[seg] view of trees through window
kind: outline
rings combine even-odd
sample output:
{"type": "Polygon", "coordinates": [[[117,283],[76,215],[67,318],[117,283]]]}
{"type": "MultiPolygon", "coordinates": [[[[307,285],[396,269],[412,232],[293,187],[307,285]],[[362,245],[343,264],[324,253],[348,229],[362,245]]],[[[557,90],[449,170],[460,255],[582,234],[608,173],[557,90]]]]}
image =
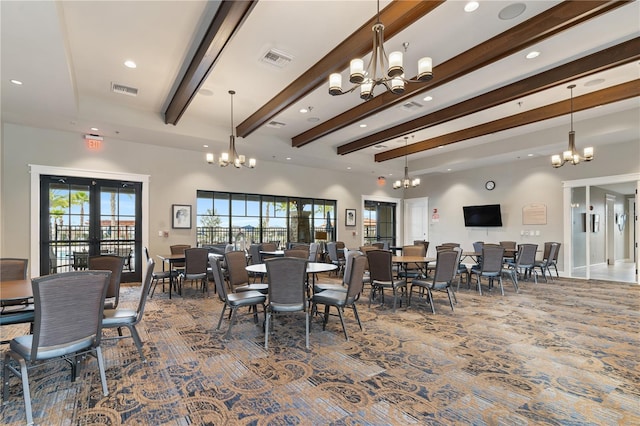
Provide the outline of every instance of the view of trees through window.
{"type": "Polygon", "coordinates": [[[316,241],[334,241],[336,226],[336,201],[322,199],[209,191],[197,191],[197,245],[219,244],[226,243],[237,244],[241,241],[244,244],[268,242],[274,241],[283,244],[287,242],[309,243],[316,241]]]}

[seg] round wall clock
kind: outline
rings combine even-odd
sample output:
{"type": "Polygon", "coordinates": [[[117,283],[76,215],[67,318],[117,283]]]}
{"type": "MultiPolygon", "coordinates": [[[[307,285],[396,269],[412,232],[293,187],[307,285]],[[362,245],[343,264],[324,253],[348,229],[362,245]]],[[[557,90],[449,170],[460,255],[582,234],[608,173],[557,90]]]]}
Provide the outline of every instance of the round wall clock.
{"type": "Polygon", "coordinates": [[[488,190],[493,190],[495,187],[495,182],[491,180],[490,180],[485,183],[485,188],[488,190]]]}

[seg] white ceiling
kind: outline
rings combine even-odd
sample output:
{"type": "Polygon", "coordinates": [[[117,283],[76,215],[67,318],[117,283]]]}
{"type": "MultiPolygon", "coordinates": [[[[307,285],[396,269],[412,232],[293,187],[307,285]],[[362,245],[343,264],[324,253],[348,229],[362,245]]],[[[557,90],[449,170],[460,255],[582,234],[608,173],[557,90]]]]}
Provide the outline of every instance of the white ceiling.
{"type": "MultiPolygon", "coordinates": [[[[375,1],[286,1],[262,0],[257,3],[176,126],[164,124],[163,111],[220,2],[177,1],[0,1],[1,29],[2,121],[104,136],[107,141],[113,138],[198,151],[218,153],[226,150],[231,126],[229,90],[234,89],[234,122],[236,126],[260,108],[376,13],[375,1]],[[271,48],[294,57],[288,66],[280,69],[259,60],[271,48]],[[111,82],[139,89],[136,98],[111,92],[111,82]],[[123,67],[128,58],[137,62],[136,70],[123,67]],[[10,78],[24,82],[20,87],[11,83],[10,78]]],[[[410,113],[397,105],[364,120],[366,129],[355,123],[299,148],[292,148],[290,138],[362,102],[356,93],[332,98],[325,84],[272,118],[287,125],[279,129],[263,126],[238,142],[238,152],[264,160],[322,167],[384,176],[402,174],[403,158],[374,163],[374,155],[382,151],[370,147],[348,155],[337,156],[336,147],[396,124],[402,123],[636,37],[640,30],[640,8],[637,0],[551,37],[534,46],[432,90],[433,102],[424,102],[424,93],[411,99],[423,106],[410,113]],[[534,49],[542,53],[537,59],[527,60],[523,55],[534,49]],[[306,115],[299,112],[301,107],[313,107],[306,115]]],[[[526,12],[512,20],[500,20],[497,13],[515,1],[481,1],[478,11],[466,14],[463,1],[448,1],[385,43],[386,51],[400,50],[403,42],[410,42],[404,64],[408,74],[415,75],[417,58],[429,55],[437,65],[560,3],[556,1],[521,1],[526,12]]],[[[564,116],[408,156],[412,174],[462,170],[531,156],[546,156],[566,149],[569,118],[564,116]]],[[[640,139],[640,99],[634,98],[574,114],[578,148],[592,144],[596,151],[606,144],[640,139]]],[[[525,98],[410,134],[409,144],[567,99],[570,93],[565,83],[525,98]]],[[[575,81],[574,97],[639,78],[640,64],[635,62],[575,81]]],[[[402,137],[383,142],[388,150],[405,144],[402,137]]],[[[381,1],[381,10],[390,2],[381,1]]]]}

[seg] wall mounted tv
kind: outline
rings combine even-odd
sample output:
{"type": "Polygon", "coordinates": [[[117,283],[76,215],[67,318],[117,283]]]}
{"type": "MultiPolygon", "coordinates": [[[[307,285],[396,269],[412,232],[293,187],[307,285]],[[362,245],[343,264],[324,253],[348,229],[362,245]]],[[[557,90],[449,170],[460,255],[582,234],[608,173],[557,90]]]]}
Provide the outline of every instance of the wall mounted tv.
{"type": "Polygon", "coordinates": [[[464,220],[466,227],[502,227],[501,209],[499,204],[492,204],[490,205],[463,206],[464,220]]]}

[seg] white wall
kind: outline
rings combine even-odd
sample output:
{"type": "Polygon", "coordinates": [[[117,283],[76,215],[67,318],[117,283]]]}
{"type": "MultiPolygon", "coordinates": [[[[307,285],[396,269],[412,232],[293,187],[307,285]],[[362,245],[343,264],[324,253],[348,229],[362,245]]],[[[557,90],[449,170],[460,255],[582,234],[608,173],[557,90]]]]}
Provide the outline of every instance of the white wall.
{"type": "Polygon", "coordinates": [[[1,231],[0,257],[29,257],[31,231],[29,223],[30,199],[30,183],[29,164],[146,175],[150,175],[149,238],[148,245],[152,254],[167,253],[169,245],[179,243],[196,244],[195,226],[189,230],[176,230],[171,228],[171,204],[196,204],[196,189],[292,196],[313,197],[337,200],[338,216],[338,238],[351,248],[361,245],[361,234],[353,236],[352,229],[343,227],[344,208],[360,209],[362,194],[385,196],[394,195],[391,188],[379,188],[375,178],[352,173],[285,165],[260,159],[255,170],[226,168],[206,164],[203,153],[110,139],[105,139],[99,152],[86,149],[84,141],[78,134],[20,126],[11,124],[3,124],[2,158],[1,231]],[[158,237],[158,230],[169,230],[169,238],[158,237]]]}
{"type": "MultiPolygon", "coordinates": [[[[464,171],[423,176],[420,187],[407,190],[405,198],[429,197],[429,210],[438,209],[439,221],[429,225],[430,255],[435,255],[435,247],[444,242],[460,242],[464,250],[472,250],[473,241],[497,242],[504,240],[533,243],[543,246],[545,241],[563,242],[563,181],[640,172],[640,141],[633,141],[627,143],[612,145],[596,151],[595,161],[575,166],[569,164],[555,170],[551,165],[548,158],[519,159],[507,164],[464,171]],[[503,216],[503,228],[464,228],[462,205],[500,204],[503,216]],[[522,207],[531,203],[544,203],[547,208],[547,225],[522,225],[522,207]],[[487,180],[494,180],[497,186],[490,192],[484,186],[487,180]],[[521,235],[522,231],[540,231],[540,236],[521,235]]],[[[563,268],[562,252],[559,259],[559,269],[563,268]]]]}

